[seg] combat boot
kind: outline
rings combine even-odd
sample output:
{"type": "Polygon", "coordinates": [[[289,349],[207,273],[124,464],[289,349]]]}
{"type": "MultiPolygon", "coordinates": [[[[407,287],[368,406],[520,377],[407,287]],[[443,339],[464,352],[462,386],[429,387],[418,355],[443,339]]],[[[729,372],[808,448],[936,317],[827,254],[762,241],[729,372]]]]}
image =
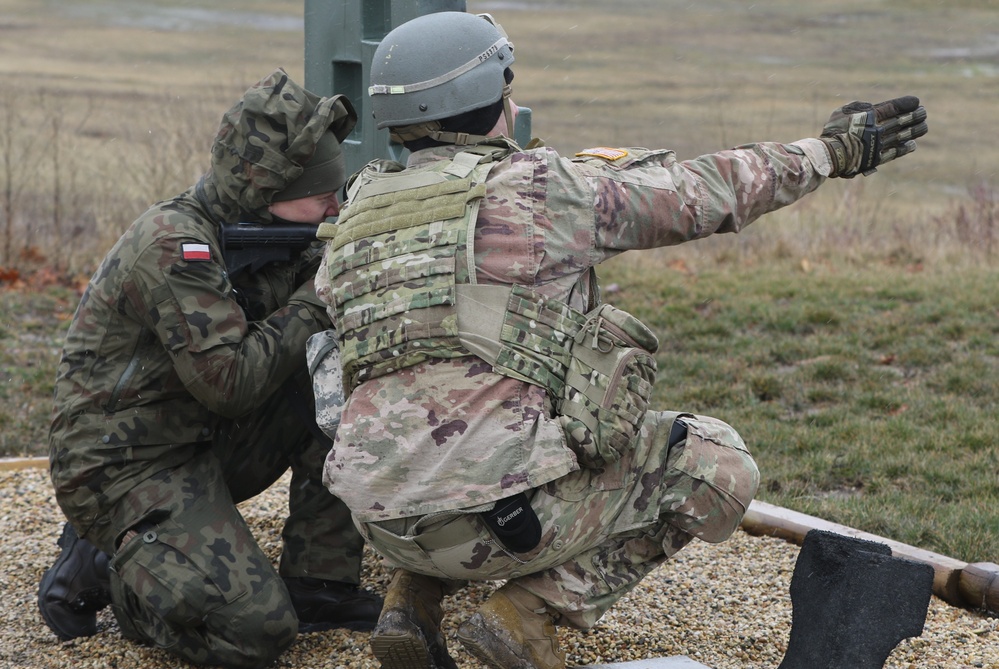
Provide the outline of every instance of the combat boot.
{"type": "Polygon", "coordinates": [[[335,628],[341,628],[354,631],[370,631],[377,622],[382,606],[382,599],[375,594],[346,583],[309,577],[283,577],[284,582],[299,620],[299,631],[304,633],[323,631],[335,628]]]}
{"type": "Polygon", "coordinates": [[[79,537],[69,523],[65,523],[57,545],[63,550],[54,565],[42,575],[38,592],[38,604],[41,615],[49,628],[63,641],[79,637],[92,636],[97,633],[96,614],[111,603],[110,591],[109,556],[87,541],[79,537]]]}
{"type": "Polygon", "coordinates": [[[371,637],[370,644],[383,669],[457,669],[457,665],[448,653],[445,640],[440,631],[443,610],[441,604],[448,584],[443,580],[399,569],[392,573],[382,615],[371,637]]]}
{"type": "Polygon", "coordinates": [[[507,584],[492,594],[473,616],[459,627],[457,637],[469,653],[493,669],[565,669],[565,655],[559,646],[553,618],[548,612],[544,600],[515,585],[507,584]]]}

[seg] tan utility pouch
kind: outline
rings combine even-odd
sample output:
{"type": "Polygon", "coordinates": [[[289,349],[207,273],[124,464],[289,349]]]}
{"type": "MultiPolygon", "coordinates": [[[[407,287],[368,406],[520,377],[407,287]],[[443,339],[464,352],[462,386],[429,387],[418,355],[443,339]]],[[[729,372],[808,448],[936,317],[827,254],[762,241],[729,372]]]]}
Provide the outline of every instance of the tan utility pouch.
{"type": "Polygon", "coordinates": [[[618,460],[638,435],[647,409],[655,378],[658,341],[654,334],[633,315],[605,303],[584,315],[521,287],[461,285],[457,295],[459,337],[463,346],[491,364],[497,372],[544,387],[548,391],[570,444],[583,466],[596,467],[618,460]]]}
{"type": "Polygon", "coordinates": [[[634,316],[609,304],[603,304],[586,314],[586,324],[574,338],[561,401],[557,408],[566,435],[576,446],[576,452],[582,464],[593,467],[618,460],[630,447],[640,431],[650,399],[657,369],[654,354],[658,348],[658,341],[654,334],[634,316]]]}

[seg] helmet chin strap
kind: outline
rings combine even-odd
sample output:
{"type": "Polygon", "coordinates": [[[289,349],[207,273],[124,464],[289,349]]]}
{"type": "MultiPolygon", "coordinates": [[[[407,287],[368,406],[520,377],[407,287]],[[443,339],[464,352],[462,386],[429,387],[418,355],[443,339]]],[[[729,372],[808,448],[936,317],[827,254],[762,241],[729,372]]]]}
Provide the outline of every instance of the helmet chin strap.
{"type": "MultiPolygon", "coordinates": [[[[459,145],[467,145],[476,144],[489,138],[485,135],[477,135],[461,132],[442,131],[438,122],[435,121],[417,126],[408,126],[407,129],[424,129],[425,131],[421,134],[410,139],[415,139],[419,137],[428,137],[432,139],[446,144],[459,145]]],[[[391,136],[395,139],[395,133],[391,136]]]]}
{"type": "MultiPolygon", "coordinates": [[[[439,121],[431,121],[424,123],[390,128],[390,137],[394,142],[403,143],[426,137],[443,143],[457,145],[470,145],[489,139],[488,135],[477,135],[460,132],[442,131],[439,121]]],[[[503,86],[503,101],[504,115],[506,122],[506,137],[512,140],[514,136],[514,119],[511,99],[512,87],[509,83],[503,86]]]]}
{"type": "Polygon", "coordinates": [[[512,92],[512,84],[505,84],[503,90],[503,96],[504,114],[506,121],[507,131],[506,138],[513,140],[514,138],[514,125],[515,119],[512,108],[512,102],[511,98],[512,92]]]}

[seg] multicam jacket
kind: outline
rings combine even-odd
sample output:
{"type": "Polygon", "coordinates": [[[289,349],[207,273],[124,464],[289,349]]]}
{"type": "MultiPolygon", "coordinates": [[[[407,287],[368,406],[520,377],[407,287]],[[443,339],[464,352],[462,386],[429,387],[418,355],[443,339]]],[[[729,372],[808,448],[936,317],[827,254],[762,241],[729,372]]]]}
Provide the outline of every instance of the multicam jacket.
{"type": "Polygon", "coordinates": [[[69,519],[84,532],[138,481],[186,460],[212,441],[222,419],[250,412],[276,390],[303,361],[306,339],[329,325],[323,306],[316,300],[312,281],[319,258],[317,250],[289,263],[272,264],[255,273],[228,274],[220,242],[220,224],[244,221],[273,222],[267,208],[273,194],[300,175],[321,136],[340,110],[299,87],[280,69],[251,88],[224,116],[213,147],[211,168],[194,187],[149,209],[127,229],[92,276],[68,331],[55,385],[55,403],[50,432],[50,470],[58,501],[69,519]]]}
{"type": "MultiPolygon", "coordinates": [[[[585,312],[587,307],[589,269],[623,251],[672,245],[720,232],[736,232],[764,214],[794,202],[819,186],[831,169],[827,152],[819,140],[808,139],[790,144],[762,143],[679,162],[672,151],[602,148],[587,150],[570,160],[545,147],[516,152],[495,164],[489,173],[474,232],[474,273],[478,284],[521,285],[585,312]]],[[[367,522],[478,507],[538,486],[579,468],[580,462],[550,410],[552,405],[542,387],[498,374],[480,358],[469,356],[447,359],[433,359],[360,382],[347,399],[323,476],[327,487],[350,507],[357,520],[367,522]]],[[[451,160],[462,147],[449,146],[419,151],[410,156],[408,167],[415,168],[437,161],[451,160]]],[[[334,289],[327,269],[332,265],[329,249],[316,280],[318,294],[327,304],[334,305],[334,289]]]]}

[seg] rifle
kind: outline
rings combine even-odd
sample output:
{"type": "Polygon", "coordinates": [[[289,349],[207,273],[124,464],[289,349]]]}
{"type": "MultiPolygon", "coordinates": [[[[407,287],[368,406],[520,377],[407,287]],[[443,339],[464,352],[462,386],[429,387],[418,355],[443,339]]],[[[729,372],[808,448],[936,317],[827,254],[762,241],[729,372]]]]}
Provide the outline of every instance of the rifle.
{"type": "Polygon", "coordinates": [[[317,240],[318,225],[302,224],[277,224],[263,225],[252,223],[222,223],[220,239],[224,261],[229,275],[233,276],[244,269],[254,272],[269,263],[293,260],[317,240]]]}

